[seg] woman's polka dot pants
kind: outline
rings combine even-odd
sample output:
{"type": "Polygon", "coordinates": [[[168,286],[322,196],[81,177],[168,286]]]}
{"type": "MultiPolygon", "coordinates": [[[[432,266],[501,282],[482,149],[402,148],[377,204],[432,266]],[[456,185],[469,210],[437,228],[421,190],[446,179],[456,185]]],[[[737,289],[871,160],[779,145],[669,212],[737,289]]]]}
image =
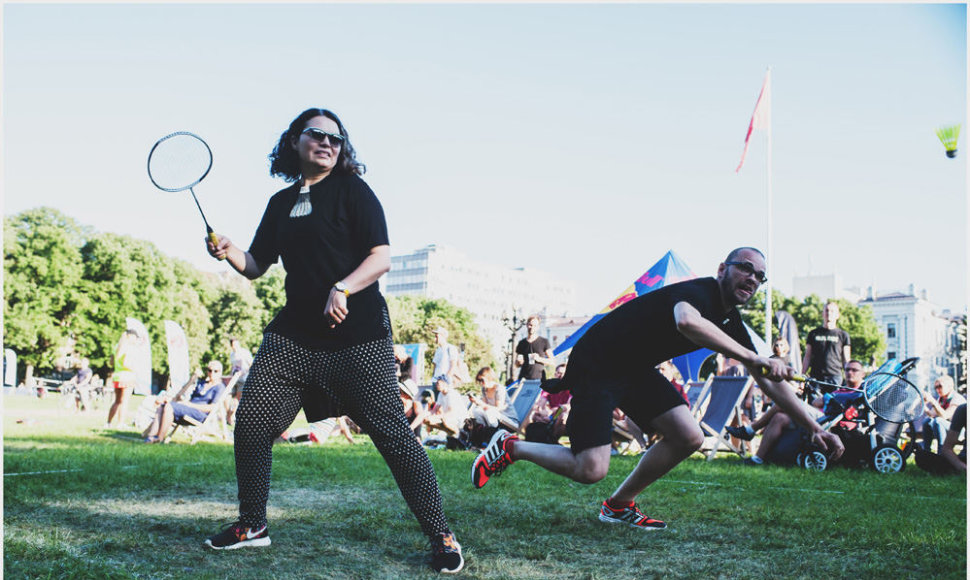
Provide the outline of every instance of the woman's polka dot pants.
{"type": "Polygon", "coordinates": [[[252,365],[238,409],[234,434],[234,448],[241,524],[255,529],[266,524],[266,507],[269,493],[273,442],[294,420],[302,405],[304,390],[319,389],[368,434],[387,463],[407,504],[419,522],[423,532],[429,536],[449,531],[435,474],[426,452],[410,429],[400,401],[395,372],[391,337],[332,352],[309,350],[286,338],[267,332],[252,365]]]}

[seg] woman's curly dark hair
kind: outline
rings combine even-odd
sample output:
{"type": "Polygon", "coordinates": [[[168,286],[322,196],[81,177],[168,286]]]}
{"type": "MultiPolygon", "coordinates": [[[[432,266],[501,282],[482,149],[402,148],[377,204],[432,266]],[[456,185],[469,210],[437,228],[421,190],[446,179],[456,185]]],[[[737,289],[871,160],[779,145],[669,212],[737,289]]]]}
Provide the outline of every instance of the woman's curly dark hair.
{"type": "Polygon", "coordinates": [[[334,173],[348,173],[363,175],[366,170],[365,164],[356,161],[356,154],[345,128],[337,116],[330,110],[318,108],[310,108],[303,112],[291,122],[287,130],[282,133],[278,142],[269,156],[271,162],[270,171],[271,176],[278,176],[289,182],[295,182],[301,178],[300,160],[298,154],[292,146],[292,142],[298,140],[308,121],[316,116],[324,116],[334,121],[338,126],[340,135],[344,137],[344,142],[339,151],[337,163],[333,170],[334,173]]]}

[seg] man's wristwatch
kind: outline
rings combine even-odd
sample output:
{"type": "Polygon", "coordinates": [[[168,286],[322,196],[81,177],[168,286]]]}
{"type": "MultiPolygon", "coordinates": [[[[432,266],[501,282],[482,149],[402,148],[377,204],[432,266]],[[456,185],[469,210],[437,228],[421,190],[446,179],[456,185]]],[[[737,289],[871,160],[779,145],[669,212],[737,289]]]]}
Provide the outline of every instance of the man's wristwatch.
{"type": "Polygon", "coordinates": [[[350,296],[350,292],[346,285],[343,281],[340,281],[334,284],[333,288],[342,293],[346,296],[350,296]]]}

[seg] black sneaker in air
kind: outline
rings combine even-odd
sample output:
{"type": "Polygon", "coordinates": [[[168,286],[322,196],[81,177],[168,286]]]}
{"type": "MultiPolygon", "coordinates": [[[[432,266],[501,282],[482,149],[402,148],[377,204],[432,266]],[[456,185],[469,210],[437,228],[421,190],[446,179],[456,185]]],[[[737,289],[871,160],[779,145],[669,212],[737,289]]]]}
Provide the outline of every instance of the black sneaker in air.
{"type": "Polygon", "coordinates": [[[205,545],[211,548],[219,550],[228,549],[236,549],[244,547],[257,547],[268,546],[272,543],[268,533],[268,529],[265,525],[256,530],[242,526],[240,522],[235,522],[224,529],[219,533],[209,538],[205,541],[205,545]]]}
{"type": "Polygon", "coordinates": [[[725,431],[729,436],[735,437],[742,440],[749,441],[754,438],[754,433],[749,431],[744,427],[725,426],[725,431]]]}
{"type": "Polygon", "coordinates": [[[432,550],[432,555],[431,566],[436,572],[453,574],[458,572],[463,568],[464,562],[460,545],[457,541],[453,533],[441,533],[431,538],[432,550]]]}

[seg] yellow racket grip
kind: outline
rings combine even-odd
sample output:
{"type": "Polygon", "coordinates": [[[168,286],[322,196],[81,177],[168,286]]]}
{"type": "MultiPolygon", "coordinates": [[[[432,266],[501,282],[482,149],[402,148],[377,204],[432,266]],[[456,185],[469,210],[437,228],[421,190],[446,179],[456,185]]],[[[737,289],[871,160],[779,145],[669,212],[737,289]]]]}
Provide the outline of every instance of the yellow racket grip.
{"type": "MultiPolygon", "coordinates": [[[[790,379],[796,382],[804,382],[807,380],[806,375],[796,374],[790,379]]],[[[761,369],[762,374],[767,375],[769,371],[768,367],[762,366],[761,369]]]]}
{"type": "MultiPolygon", "coordinates": [[[[215,232],[211,231],[207,233],[210,241],[214,246],[218,246],[218,238],[215,232]]],[[[224,257],[222,258],[218,258],[220,261],[225,259],[224,257]]]]}

